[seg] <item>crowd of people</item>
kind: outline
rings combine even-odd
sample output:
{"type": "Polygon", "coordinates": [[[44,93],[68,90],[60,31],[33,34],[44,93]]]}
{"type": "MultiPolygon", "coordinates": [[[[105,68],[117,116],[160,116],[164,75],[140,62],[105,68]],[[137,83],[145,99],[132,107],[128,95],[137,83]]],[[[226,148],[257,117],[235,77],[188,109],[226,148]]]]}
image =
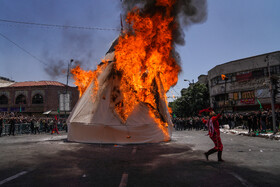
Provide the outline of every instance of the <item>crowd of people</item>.
{"type": "MultiPolygon", "coordinates": [[[[223,114],[219,119],[219,123],[222,129],[224,125],[228,125],[229,129],[233,129],[237,127],[240,127],[244,129],[247,129],[249,133],[252,132],[264,132],[271,131],[273,130],[272,113],[271,111],[255,111],[257,112],[243,113],[234,113],[223,114]]],[[[173,122],[175,130],[206,130],[207,127],[202,123],[202,120],[203,116],[194,116],[196,117],[178,118],[173,118],[173,122]]],[[[279,128],[280,119],[280,112],[278,111],[275,113],[276,117],[276,125],[277,131],[280,127],[279,128]]]]}
{"type": "MultiPolygon", "coordinates": [[[[65,119],[58,119],[56,116],[52,117],[40,117],[23,115],[22,113],[4,112],[0,113],[0,136],[8,130],[4,128],[9,127],[8,135],[15,135],[16,130],[16,126],[20,125],[25,124],[29,130],[31,134],[35,134],[44,132],[47,133],[59,133],[58,128],[63,129],[67,131],[67,125],[65,119]]],[[[222,129],[226,125],[228,125],[229,129],[233,129],[237,127],[240,127],[249,131],[247,132],[265,132],[273,130],[272,113],[271,111],[255,111],[257,112],[243,113],[231,113],[223,114],[219,119],[219,123],[222,129]]],[[[174,126],[175,130],[181,131],[182,130],[208,130],[202,120],[205,116],[195,116],[193,117],[189,117],[183,118],[177,117],[172,119],[174,126]]],[[[278,131],[280,128],[280,111],[276,111],[276,127],[278,131]]]]}
{"type": "Polygon", "coordinates": [[[51,134],[55,133],[59,134],[58,127],[67,131],[67,127],[66,120],[64,119],[58,119],[57,116],[51,117],[50,117],[28,116],[21,113],[6,112],[2,112],[1,114],[0,112],[0,136],[3,134],[10,135],[14,135],[19,133],[23,133],[20,129],[24,126],[26,131],[25,133],[29,133],[34,134],[45,132],[43,133],[51,133],[51,134]]]}

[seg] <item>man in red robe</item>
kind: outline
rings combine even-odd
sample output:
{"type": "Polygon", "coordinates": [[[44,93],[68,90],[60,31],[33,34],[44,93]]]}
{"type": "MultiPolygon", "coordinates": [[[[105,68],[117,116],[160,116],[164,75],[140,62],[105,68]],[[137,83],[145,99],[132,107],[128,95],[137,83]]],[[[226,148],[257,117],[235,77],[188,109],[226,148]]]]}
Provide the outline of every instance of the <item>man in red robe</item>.
{"type": "Polygon", "coordinates": [[[219,114],[217,115],[216,116],[214,111],[210,111],[210,115],[209,119],[205,120],[206,119],[202,118],[202,122],[208,127],[208,134],[211,139],[214,143],[215,145],[216,146],[208,151],[209,152],[204,153],[207,160],[208,160],[209,155],[210,155],[218,151],[218,161],[224,161],[222,158],[223,145],[221,141],[219,125],[218,119],[220,118],[223,111],[219,114]]]}

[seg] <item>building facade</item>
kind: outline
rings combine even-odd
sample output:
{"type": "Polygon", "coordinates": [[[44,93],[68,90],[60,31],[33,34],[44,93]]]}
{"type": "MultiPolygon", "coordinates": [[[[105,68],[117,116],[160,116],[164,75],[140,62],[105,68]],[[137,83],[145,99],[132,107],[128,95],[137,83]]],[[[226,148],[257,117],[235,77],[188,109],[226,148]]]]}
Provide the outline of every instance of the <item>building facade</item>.
{"type": "Polygon", "coordinates": [[[8,86],[4,86],[0,87],[0,112],[20,112],[24,113],[28,115],[41,115],[45,112],[50,111],[56,111],[62,115],[65,114],[69,114],[72,109],[75,105],[79,98],[79,93],[77,87],[71,87],[56,81],[29,81],[27,82],[14,82],[8,86]]]}
{"type": "MultiPolygon", "coordinates": [[[[269,86],[270,84],[269,73],[269,69],[271,75],[276,77],[280,75],[280,50],[275,52],[269,53],[251,57],[233,61],[216,66],[208,71],[208,83],[210,95],[210,104],[212,108],[218,109],[224,106],[228,112],[255,111],[260,109],[260,107],[269,109],[271,106],[271,98],[269,86]],[[229,80],[222,80],[221,75],[223,74],[227,76],[229,80]]],[[[276,108],[280,108],[280,101],[276,99],[276,108]]]]}

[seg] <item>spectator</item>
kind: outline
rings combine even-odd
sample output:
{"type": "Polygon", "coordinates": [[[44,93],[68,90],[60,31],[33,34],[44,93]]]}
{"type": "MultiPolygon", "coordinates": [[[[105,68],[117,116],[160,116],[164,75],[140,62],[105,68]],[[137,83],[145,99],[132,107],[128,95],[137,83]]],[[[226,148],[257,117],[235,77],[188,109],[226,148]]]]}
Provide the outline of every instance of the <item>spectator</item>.
{"type": "Polygon", "coordinates": [[[34,127],[34,133],[35,135],[37,131],[39,135],[40,132],[39,129],[40,125],[40,121],[39,120],[35,120],[34,127]]]}
{"type": "Polygon", "coordinates": [[[9,136],[12,134],[14,137],[15,133],[15,127],[16,121],[15,117],[12,117],[9,122],[10,123],[9,136]]]}
{"type": "Polygon", "coordinates": [[[4,119],[3,121],[3,117],[0,116],[0,137],[2,136],[3,124],[4,119]]]}
{"type": "Polygon", "coordinates": [[[30,127],[32,135],[34,132],[35,123],[35,119],[33,117],[30,122],[30,127]]]}
{"type": "Polygon", "coordinates": [[[58,134],[59,134],[57,125],[58,121],[56,116],[55,115],[55,120],[53,122],[53,127],[51,135],[52,134],[56,132],[58,134]]]}

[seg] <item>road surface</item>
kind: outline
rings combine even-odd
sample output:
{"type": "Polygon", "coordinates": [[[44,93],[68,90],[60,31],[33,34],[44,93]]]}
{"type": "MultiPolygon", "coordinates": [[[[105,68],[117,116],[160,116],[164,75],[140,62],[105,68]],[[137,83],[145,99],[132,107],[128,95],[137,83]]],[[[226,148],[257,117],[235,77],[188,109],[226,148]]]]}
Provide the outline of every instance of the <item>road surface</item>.
{"type": "Polygon", "coordinates": [[[224,163],[217,162],[217,155],[214,154],[209,157],[209,161],[206,161],[203,153],[214,146],[209,138],[206,131],[174,131],[170,142],[157,144],[116,145],[89,144],[66,142],[67,134],[63,133],[59,135],[42,134],[36,135],[6,136],[0,138],[0,185],[5,186],[112,186],[137,186],[141,187],[146,186],[194,186],[279,186],[280,180],[280,141],[261,138],[244,136],[229,134],[221,134],[224,147],[223,157],[225,161],[224,163]]]}

